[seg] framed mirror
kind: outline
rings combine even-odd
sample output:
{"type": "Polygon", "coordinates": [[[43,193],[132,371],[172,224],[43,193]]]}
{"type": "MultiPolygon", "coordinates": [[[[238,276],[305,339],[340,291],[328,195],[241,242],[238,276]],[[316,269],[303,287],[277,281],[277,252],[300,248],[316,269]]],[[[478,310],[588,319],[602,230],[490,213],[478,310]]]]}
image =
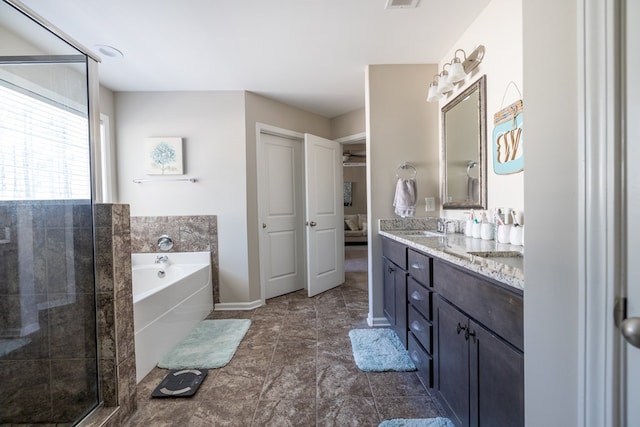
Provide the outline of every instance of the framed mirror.
{"type": "Polygon", "coordinates": [[[487,209],[486,150],[486,75],[484,75],[445,105],[441,110],[442,130],[441,168],[442,198],[443,209],[487,209]]]}

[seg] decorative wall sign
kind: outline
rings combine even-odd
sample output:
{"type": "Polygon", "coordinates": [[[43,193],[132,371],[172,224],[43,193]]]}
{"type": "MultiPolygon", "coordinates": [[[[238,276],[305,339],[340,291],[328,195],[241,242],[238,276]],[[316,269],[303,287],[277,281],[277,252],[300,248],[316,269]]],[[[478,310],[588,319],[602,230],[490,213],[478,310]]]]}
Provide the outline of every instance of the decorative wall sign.
{"type": "Polygon", "coordinates": [[[523,104],[522,99],[503,109],[494,115],[493,146],[493,160],[494,170],[496,174],[509,174],[519,172],[524,169],[523,128],[523,104]]]}
{"type": "Polygon", "coordinates": [[[183,175],[182,137],[154,137],[147,139],[146,148],[146,157],[145,161],[146,167],[145,173],[149,175],[183,175]]]}

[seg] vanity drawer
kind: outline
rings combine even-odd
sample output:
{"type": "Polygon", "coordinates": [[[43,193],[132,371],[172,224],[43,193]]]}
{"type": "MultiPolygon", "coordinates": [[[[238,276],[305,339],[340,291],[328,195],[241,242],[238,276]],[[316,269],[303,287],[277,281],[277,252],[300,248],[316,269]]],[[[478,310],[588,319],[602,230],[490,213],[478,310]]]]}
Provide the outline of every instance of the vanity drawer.
{"type": "Polygon", "coordinates": [[[434,265],[434,284],[436,292],[471,317],[523,352],[524,344],[523,311],[523,295],[508,290],[496,284],[485,278],[444,262],[436,261],[434,265]]]}
{"type": "Polygon", "coordinates": [[[409,274],[422,284],[429,287],[433,286],[432,279],[432,258],[419,252],[409,249],[408,254],[409,274]]]}
{"type": "Polygon", "coordinates": [[[383,237],[382,240],[383,256],[385,257],[404,270],[407,270],[407,247],[404,245],[393,240],[383,237]]]}
{"type": "Polygon", "coordinates": [[[433,293],[419,283],[410,276],[407,280],[407,299],[410,304],[428,320],[433,320],[432,311],[432,295],[433,293]]]}
{"type": "Polygon", "coordinates": [[[409,308],[409,315],[408,319],[409,329],[426,350],[430,353],[432,352],[432,323],[423,317],[415,308],[410,305],[409,308]]]}
{"type": "Polygon", "coordinates": [[[408,352],[417,369],[417,372],[425,387],[432,388],[433,386],[433,360],[431,356],[418,342],[411,332],[408,335],[408,352]]]}

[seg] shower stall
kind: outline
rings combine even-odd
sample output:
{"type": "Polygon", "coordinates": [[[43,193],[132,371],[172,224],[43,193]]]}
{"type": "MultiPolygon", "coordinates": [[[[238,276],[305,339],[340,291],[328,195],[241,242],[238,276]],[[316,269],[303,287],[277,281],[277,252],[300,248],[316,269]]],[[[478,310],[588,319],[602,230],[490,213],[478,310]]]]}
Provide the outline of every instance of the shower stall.
{"type": "Polygon", "coordinates": [[[96,60],[85,50],[37,18],[15,0],[1,0],[0,5],[0,425],[39,424],[74,425],[100,405],[94,261],[94,235],[92,193],[92,137],[96,134],[95,89],[96,60]]]}

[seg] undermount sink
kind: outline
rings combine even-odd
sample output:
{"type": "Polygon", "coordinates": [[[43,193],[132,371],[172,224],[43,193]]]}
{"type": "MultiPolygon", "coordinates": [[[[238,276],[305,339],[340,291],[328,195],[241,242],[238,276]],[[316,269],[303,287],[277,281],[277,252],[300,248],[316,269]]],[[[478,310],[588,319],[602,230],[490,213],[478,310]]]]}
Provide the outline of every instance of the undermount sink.
{"type": "Polygon", "coordinates": [[[442,233],[437,232],[433,231],[419,230],[408,230],[410,231],[406,231],[402,232],[402,235],[410,237],[443,237],[446,236],[442,233]]]}
{"type": "Polygon", "coordinates": [[[518,251],[469,251],[468,254],[470,255],[482,257],[487,258],[512,258],[523,257],[522,253],[518,251]]]}

